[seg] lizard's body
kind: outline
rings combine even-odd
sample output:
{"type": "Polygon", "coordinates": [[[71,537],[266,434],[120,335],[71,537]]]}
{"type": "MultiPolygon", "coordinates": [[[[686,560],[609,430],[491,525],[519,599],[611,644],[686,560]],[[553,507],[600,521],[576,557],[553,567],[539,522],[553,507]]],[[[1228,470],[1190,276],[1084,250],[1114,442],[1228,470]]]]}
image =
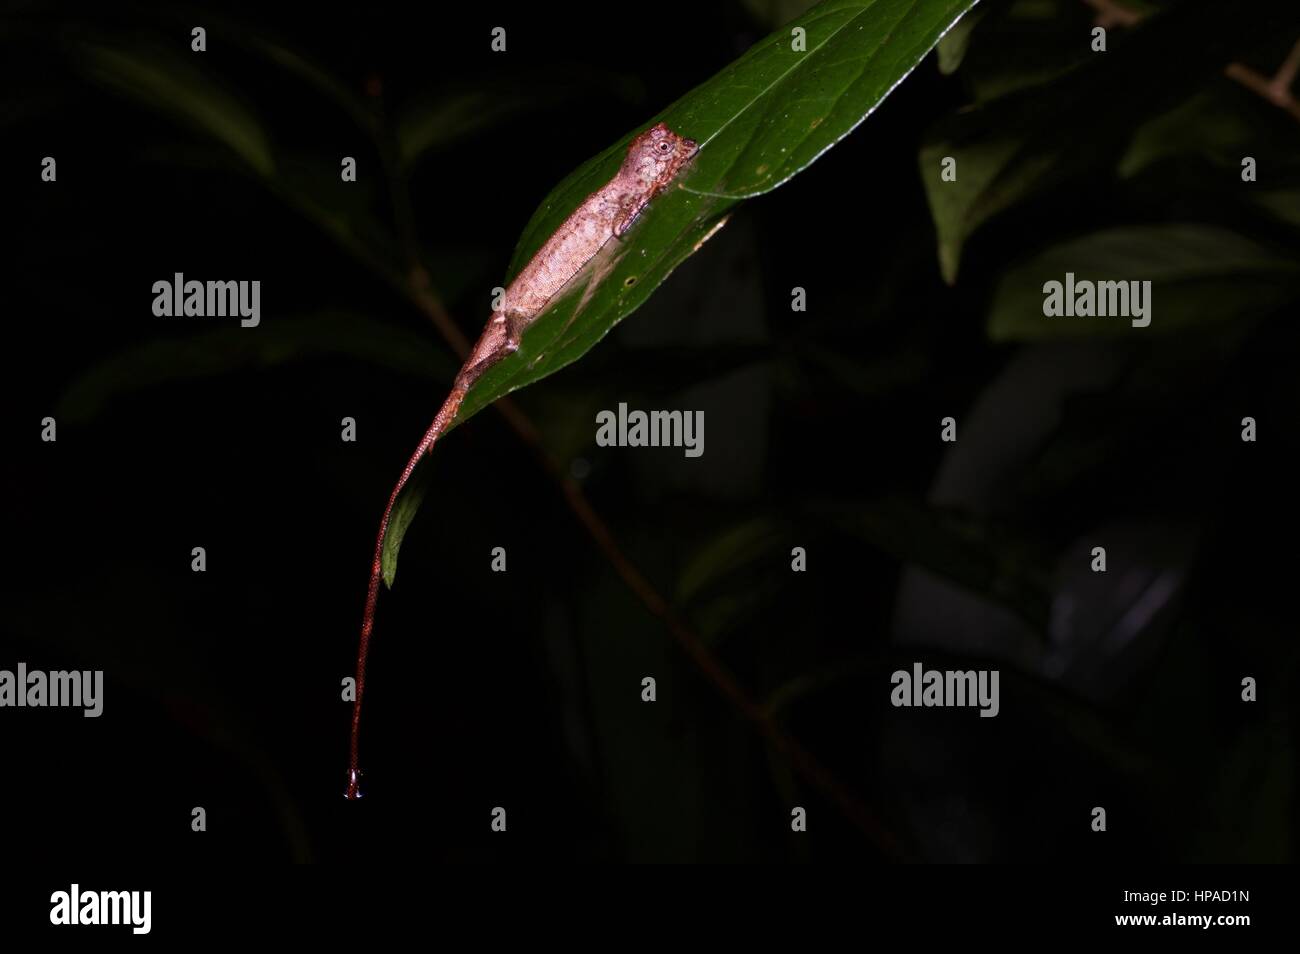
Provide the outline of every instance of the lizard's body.
{"type": "Polygon", "coordinates": [[[665,189],[698,149],[694,141],[680,137],[661,122],[634,139],[617,174],[569,215],[509,284],[482,334],[456,378],[449,395],[408,462],[390,496],[381,521],[372,564],[358,653],[346,798],[359,798],[358,734],[367,655],[382,572],[382,553],[392,509],[419,461],[453,421],[468,390],[488,368],[518,349],[522,334],[551,301],[612,238],[620,238],[653,197],[665,189]]]}

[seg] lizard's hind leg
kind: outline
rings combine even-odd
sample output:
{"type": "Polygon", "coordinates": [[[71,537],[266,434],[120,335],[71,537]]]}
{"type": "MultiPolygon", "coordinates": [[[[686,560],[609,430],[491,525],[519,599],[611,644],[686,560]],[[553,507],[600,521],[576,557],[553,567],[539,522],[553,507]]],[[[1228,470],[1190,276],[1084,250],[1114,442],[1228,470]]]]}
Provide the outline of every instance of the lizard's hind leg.
{"type": "Polygon", "coordinates": [[[520,348],[523,333],[528,323],[527,317],[518,312],[506,314],[506,340],[503,346],[504,352],[509,355],[515,352],[520,348]]]}
{"type": "Polygon", "coordinates": [[[519,313],[498,312],[488,323],[456,381],[456,386],[466,390],[474,384],[480,376],[506,356],[518,350],[523,330],[527,323],[526,317],[519,313]]]}

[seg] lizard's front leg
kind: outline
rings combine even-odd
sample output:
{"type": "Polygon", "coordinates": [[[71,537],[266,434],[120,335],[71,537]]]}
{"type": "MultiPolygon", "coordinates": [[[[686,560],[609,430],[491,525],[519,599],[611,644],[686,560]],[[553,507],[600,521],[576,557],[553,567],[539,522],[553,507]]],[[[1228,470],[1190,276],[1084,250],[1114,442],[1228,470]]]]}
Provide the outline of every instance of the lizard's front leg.
{"type": "Polygon", "coordinates": [[[614,222],[612,231],[615,238],[621,239],[634,223],[649,202],[649,196],[640,196],[635,193],[629,193],[623,197],[619,204],[619,214],[614,222]]]}

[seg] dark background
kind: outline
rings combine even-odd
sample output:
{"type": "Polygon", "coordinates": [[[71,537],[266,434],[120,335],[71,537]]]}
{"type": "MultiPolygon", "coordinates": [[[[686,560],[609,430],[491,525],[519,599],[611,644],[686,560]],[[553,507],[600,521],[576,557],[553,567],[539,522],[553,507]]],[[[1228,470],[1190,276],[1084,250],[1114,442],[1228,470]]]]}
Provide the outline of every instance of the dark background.
{"type": "MultiPolygon", "coordinates": [[[[3,399],[5,563],[0,668],[105,669],[105,713],[20,709],[0,711],[7,849],[65,856],[261,860],[874,860],[888,857],[720,696],[599,553],[532,452],[489,410],[437,446],[433,489],[404,543],[396,588],[381,597],[362,729],[366,799],[344,803],[348,707],[339,683],[352,669],[374,531],[390,486],[445,393],[456,364],[429,320],[374,269],[376,259],[405,272],[412,247],[464,334],[475,336],[528,215],[566,173],[731,61],[799,8],[756,3],[659,3],[624,22],[576,7],[379,3],[331,13],[317,5],[4,4],[0,66],[6,244],[3,399]],[[153,317],[151,285],[179,270],[189,279],[262,281],[262,323],[153,317]],[[228,95],[275,156],[275,172],[258,174],[202,121],[213,86],[228,95]],[[180,72],[175,97],[127,95],[87,44],[180,72]],[[266,54],[261,39],[310,60],[377,117],[378,143],[321,86],[266,54]],[[395,175],[392,157],[403,120],[430,144],[395,175]],[[304,195],[336,225],[342,243],[291,198],[304,195]],[[189,53],[190,26],[208,27],[208,52],[189,53]],[[359,183],[338,181],[343,155],[358,158],[359,183]],[[809,809],[808,833],[790,833],[791,806],[809,809]],[[40,442],[40,419],[58,416],[58,443],[40,442]],[[508,573],[489,572],[492,547],[508,548],[508,573]],[[494,25],[508,28],[508,54],[489,51],[494,25]],[[488,829],[496,805],[510,813],[506,836],[488,829]],[[58,183],[39,181],[44,155],[57,157],[58,183]],[[644,675],[657,677],[659,701],[639,701],[644,675]],[[190,572],[191,547],[207,548],[207,573],[190,572]],[[342,416],[357,418],[358,442],[339,440],[342,416]],[[207,809],[207,833],[189,830],[193,806],[207,809]]],[[[1003,2],[977,30],[963,73],[944,78],[929,57],[862,127],[786,186],[742,206],[728,226],[585,359],[515,397],[630,557],[739,681],[878,818],[909,859],[931,861],[1290,861],[1296,852],[1296,659],[1292,592],[1297,306],[1184,328],[1156,302],[1153,330],[1026,343],[989,340],[986,315],[997,278],[1043,244],[1103,226],[1184,218],[1235,225],[1294,259],[1300,229],[1247,206],[1236,171],[1188,149],[1138,180],[1097,168],[1036,196],[977,232],[953,287],[942,282],[917,156],[928,131],[971,100],[979,76],[1085,40],[1092,12],[1061,1],[1026,36],[1003,2]],[[1001,669],[1001,714],[891,708],[889,674],[918,659],[930,667],[1001,669]],[[618,405],[705,410],[705,454],[595,447],[594,412],[618,405]],[[940,443],[939,420],[958,418],[958,444],[940,443]],[[1088,571],[1094,545],[1108,547],[1107,574],[1088,571]],[[808,572],[790,573],[790,547],[808,549],[808,572]],[[1239,701],[1245,675],[1259,679],[1259,702],[1239,701]],[[1238,438],[1246,414],[1260,421],[1258,443],[1238,438]],[[791,287],[808,289],[808,312],[790,312],[791,287]],[[1088,827],[1096,805],[1109,812],[1104,836],[1088,827]]],[[[1298,156],[1300,122],[1212,73],[1177,93],[1224,96],[1261,155],[1298,156]]],[[[1243,48],[1239,56],[1271,72],[1300,28],[1243,48]]],[[[1206,293],[1233,295],[1230,275],[1206,293]]]]}

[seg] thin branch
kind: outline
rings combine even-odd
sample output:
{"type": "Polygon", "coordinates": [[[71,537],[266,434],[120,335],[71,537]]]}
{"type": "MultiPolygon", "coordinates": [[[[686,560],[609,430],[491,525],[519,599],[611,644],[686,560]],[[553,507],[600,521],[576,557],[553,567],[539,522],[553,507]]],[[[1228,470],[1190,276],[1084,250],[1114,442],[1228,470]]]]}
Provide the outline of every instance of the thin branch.
{"type": "Polygon", "coordinates": [[[374,91],[376,126],[372,131],[372,140],[377,148],[390,193],[390,200],[397,226],[398,237],[405,255],[408,274],[407,283],[416,297],[416,305],[430,317],[439,332],[463,361],[469,356],[470,342],[451,318],[434,292],[429,274],[423,265],[408,177],[402,163],[397,133],[389,121],[380,81],[376,76],[372,81],[374,91]]]}
{"type": "Polygon", "coordinates": [[[1276,90],[1285,93],[1289,93],[1300,70],[1300,41],[1296,42],[1287,58],[1279,69],[1273,81],[1276,90]]]}
{"type": "Polygon", "coordinates": [[[1225,68],[1225,75],[1287,112],[1298,121],[1300,121],[1300,105],[1286,88],[1279,90],[1274,80],[1242,64],[1234,62],[1225,68]]]}
{"type": "Polygon", "coordinates": [[[1300,41],[1296,42],[1288,56],[1271,79],[1251,68],[1239,63],[1231,63],[1225,70],[1226,75],[1280,108],[1284,109],[1294,118],[1300,121],[1300,104],[1291,91],[1297,75],[1300,70],[1300,41]]]}
{"type": "Polygon", "coordinates": [[[1141,20],[1142,16],[1139,12],[1127,8],[1117,3],[1113,0],[1084,0],[1085,3],[1096,11],[1095,25],[1107,29],[1118,26],[1133,26],[1141,20]]]}
{"type": "MultiPolygon", "coordinates": [[[[1300,122],[1300,104],[1293,95],[1292,88],[1300,69],[1300,41],[1297,41],[1275,75],[1271,78],[1241,63],[1235,62],[1228,64],[1224,70],[1226,76],[1287,112],[1300,122]]],[[[1115,26],[1133,27],[1144,19],[1145,14],[1125,7],[1114,0],[1082,0],[1097,13],[1094,23],[1106,29],[1115,26]]]]}

